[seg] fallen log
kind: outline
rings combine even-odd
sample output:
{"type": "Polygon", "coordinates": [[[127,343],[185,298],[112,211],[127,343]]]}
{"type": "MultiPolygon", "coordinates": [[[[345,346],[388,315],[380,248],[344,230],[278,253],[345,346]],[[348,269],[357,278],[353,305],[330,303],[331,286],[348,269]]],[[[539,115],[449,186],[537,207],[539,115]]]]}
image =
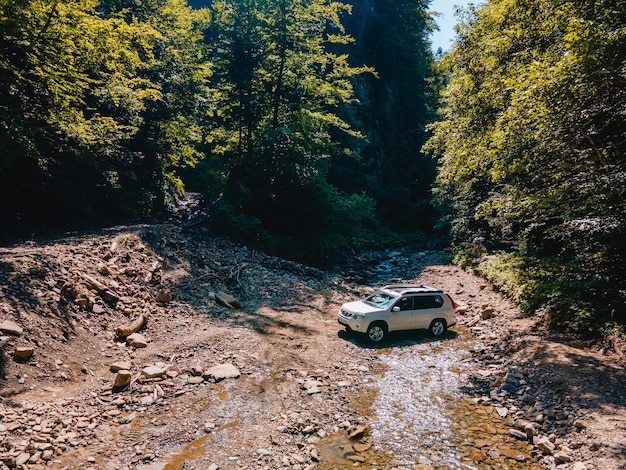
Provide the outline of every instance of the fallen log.
{"type": "Polygon", "coordinates": [[[105,302],[110,305],[115,306],[120,299],[119,295],[114,292],[104,284],[100,282],[94,278],[88,275],[78,271],[79,276],[89,285],[89,287],[97,291],[105,302]]]}
{"type": "Polygon", "coordinates": [[[115,332],[118,337],[125,337],[130,335],[136,332],[145,326],[147,322],[149,315],[148,313],[144,313],[128,324],[122,325],[116,328],[115,332]]]}

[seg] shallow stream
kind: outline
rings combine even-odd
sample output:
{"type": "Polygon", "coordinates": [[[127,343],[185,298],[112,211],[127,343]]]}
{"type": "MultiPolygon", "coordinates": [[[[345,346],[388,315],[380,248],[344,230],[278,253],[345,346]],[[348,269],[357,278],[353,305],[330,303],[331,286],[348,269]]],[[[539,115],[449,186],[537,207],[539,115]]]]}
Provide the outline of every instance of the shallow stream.
{"type": "MultiPolygon", "coordinates": [[[[457,470],[494,468],[511,470],[539,468],[532,464],[528,443],[517,440],[511,436],[509,423],[498,415],[493,406],[481,403],[467,393],[471,375],[479,372],[481,365],[472,360],[472,350],[480,346],[469,331],[461,326],[456,326],[441,339],[431,339],[426,332],[408,332],[392,337],[375,353],[381,365],[381,371],[371,385],[371,389],[362,393],[367,397],[354,397],[353,406],[369,418],[369,433],[373,444],[367,459],[357,468],[384,470],[444,469],[457,470]]],[[[394,264],[403,258],[396,252],[392,262],[380,262],[362,281],[370,285],[383,284],[385,275],[399,270],[394,264]]],[[[347,462],[345,453],[343,464],[337,452],[335,458],[328,468],[349,468],[355,462],[347,462]]],[[[345,449],[345,444],[328,440],[329,448],[338,443],[345,449]]],[[[326,456],[334,455],[325,450],[326,456]]]]}
{"type": "MultiPolygon", "coordinates": [[[[447,333],[445,339],[431,340],[426,333],[408,333],[391,341],[390,347],[377,350],[381,371],[368,389],[353,398],[353,406],[369,418],[369,437],[374,443],[356,468],[384,470],[444,469],[460,470],[494,468],[515,470],[534,468],[527,444],[510,436],[508,422],[499,417],[493,406],[478,403],[462,389],[469,384],[469,377],[479,366],[471,360],[471,349],[475,346],[471,336],[461,327],[447,333]]],[[[321,467],[337,469],[355,467],[349,439],[333,436],[322,443],[321,452],[326,465],[321,467]]]]}

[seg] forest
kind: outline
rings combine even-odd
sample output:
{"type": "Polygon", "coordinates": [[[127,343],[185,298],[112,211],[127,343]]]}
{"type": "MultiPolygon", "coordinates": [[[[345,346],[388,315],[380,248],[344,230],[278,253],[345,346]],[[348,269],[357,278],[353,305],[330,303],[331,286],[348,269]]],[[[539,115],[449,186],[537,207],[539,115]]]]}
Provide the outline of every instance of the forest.
{"type": "Polygon", "coordinates": [[[544,315],[552,328],[589,336],[624,334],[626,315],[626,0],[488,0],[459,12],[456,42],[447,53],[433,54],[429,38],[437,23],[427,0],[0,0],[0,233],[6,240],[136,221],[160,220],[185,192],[201,193],[214,230],[274,254],[319,266],[338,256],[392,245],[453,246],[451,261],[481,274],[530,314],[544,315]]]}

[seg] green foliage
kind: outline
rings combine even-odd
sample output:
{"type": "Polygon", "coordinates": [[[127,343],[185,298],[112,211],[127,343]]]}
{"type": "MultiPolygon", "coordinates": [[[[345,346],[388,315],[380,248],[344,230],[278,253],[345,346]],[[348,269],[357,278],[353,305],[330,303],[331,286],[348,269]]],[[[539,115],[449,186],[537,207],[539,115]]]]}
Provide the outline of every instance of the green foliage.
{"type": "Polygon", "coordinates": [[[144,215],[163,203],[164,193],[181,189],[172,169],[184,162],[190,165],[199,157],[190,142],[199,140],[197,127],[190,123],[194,108],[203,95],[199,86],[206,78],[206,64],[201,59],[202,24],[207,22],[206,12],[191,12],[183,0],[169,0],[135,3],[77,0],[57,2],[1,0],[0,5],[0,183],[0,196],[4,202],[2,216],[11,224],[49,224],[72,217],[75,221],[108,216],[144,215]]]}
{"type": "MultiPolygon", "coordinates": [[[[427,11],[429,2],[422,0],[375,0],[366,2],[352,1],[354,11],[352,17],[346,19],[347,28],[354,33],[356,40],[352,61],[356,63],[366,62],[374,67],[376,74],[359,77],[356,89],[361,105],[351,107],[348,111],[368,134],[368,141],[362,144],[362,172],[360,179],[365,182],[363,188],[376,200],[387,223],[400,230],[430,230],[437,215],[431,204],[431,188],[435,175],[435,164],[433,159],[421,152],[421,148],[428,136],[426,126],[435,116],[436,101],[434,64],[428,36],[435,27],[433,19],[427,11]]],[[[337,180],[349,187],[342,179],[337,180]]]]}
{"type": "Polygon", "coordinates": [[[62,2],[0,0],[0,217],[8,229],[65,228],[83,223],[97,223],[155,215],[184,190],[183,180],[218,205],[225,226],[276,253],[320,262],[337,250],[358,249],[398,241],[380,216],[402,228],[428,227],[433,215],[427,197],[435,168],[419,151],[433,104],[430,85],[432,60],[426,35],[433,25],[426,12],[427,1],[409,0],[376,1],[374,14],[355,1],[366,26],[367,34],[352,19],[352,4],[328,0],[75,0],[62,2]],[[370,66],[371,62],[381,69],[378,76],[370,66]],[[371,142],[364,137],[375,128],[371,142]],[[353,33],[361,35],[358,48],[353,33]]]}
{"type": "Polygon", "coordinates": [[[537,271],[523,270],[537,283],[523,289],[523,301],[535,307],[539,302],[529,291],[533,289],[552,305],[555,324],[581,332],[593,328],[609,320],[626,323],[626,307],[621,291],[626,272],[623,242],[626,226],[624,194],[626,171],[623,156],[626,151],[626,86],[626,11],[620,1],[490,0],[481,7],[467,10],[456,47],[442,60],[452,72],[443,93],[440,119],[433,127],[433,136],[425,148],[440,157],[435,195],[457,240],[465,240],[480,236],[489,240],[508,239],[526,247],[520,255],[537,265],[537,271]]]}

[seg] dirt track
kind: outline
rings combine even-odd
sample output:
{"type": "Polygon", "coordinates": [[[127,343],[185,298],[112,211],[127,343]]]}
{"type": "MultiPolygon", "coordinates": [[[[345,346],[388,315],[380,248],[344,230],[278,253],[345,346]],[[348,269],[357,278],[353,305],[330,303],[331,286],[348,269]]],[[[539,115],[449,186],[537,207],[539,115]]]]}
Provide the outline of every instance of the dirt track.
{"type": "MultiPolygon", "coordinates": [[[[381,349],[342,333],[335,319],[339,304],[363,296],[365,279],[417,281],[443,288],[468,308],[460,315],[459,331],[472,337],[470,371],[464,384],[459,436],[459,468],[622,468],[626,467],[625,380],[622,360],[545,336],[539,323],[522,318],[514,307],[474,275],[441,264],[440,253],[409,250],[364,255],[352,265],[331,273],[277,259],[221,239],[208,238],[201,230],[184,231],[172,225],[117,228],[108,232],[37,243],[30,242],[0,249],[0,322],[8,319],[24,331],[3,334],[3,378],[0,384],[0,460],[8,467],[29,468],[157,469],[406,468],[375,439],[377,385],[387,373],[380,356],[405,353],[412,348],[422,348],[426,341],[422,334],[396,336],[381,349]],[[114,334],[117,328],[147,313],[150,317],[141,332],[148,346],[135,348],[114,334]],[[110,365],[126,361],[131,377],[131,384],[119,390],[113,388],[116,375],[110,365]],[[525,422],[533,424],[534,444],[510,433],[525,422]],[[214,293],[229,293],[241,303],[239,309],[220,305],[214,293]],[[487,417],[488,438],[467,424],[478,415],[487,417]],[[238,373],[223,379],[212,367],[228,364],[238,373]],[[14,358],[17,348],[34,350],[31,358],[14,358]],[[555,446],[549,453],[538,443],[544,437],[555,446]],[[388,269],[365,273],[365,266],[388,269]]],[[[424,455],[416,468],[450,468],[424,455]]]]}

